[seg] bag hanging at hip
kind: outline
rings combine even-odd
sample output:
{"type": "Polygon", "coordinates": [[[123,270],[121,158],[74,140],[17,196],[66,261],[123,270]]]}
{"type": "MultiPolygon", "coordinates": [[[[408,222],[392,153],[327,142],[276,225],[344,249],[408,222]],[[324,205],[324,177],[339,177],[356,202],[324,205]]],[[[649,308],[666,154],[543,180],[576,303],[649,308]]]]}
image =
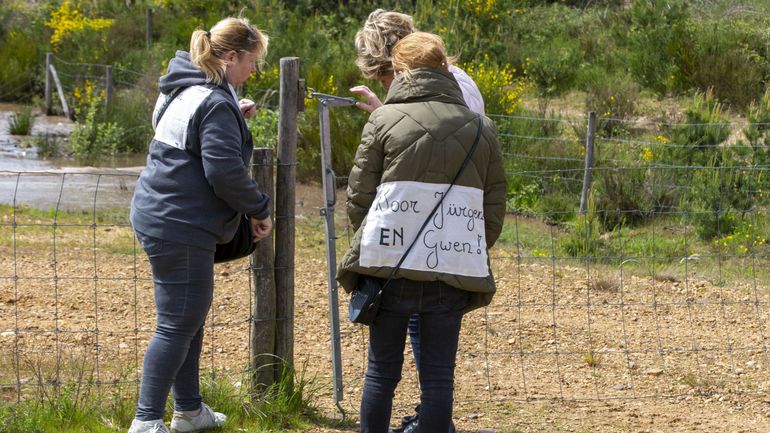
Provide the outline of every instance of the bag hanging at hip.
{"type": "Polygon", "coordinates": [[[229,242],[222,244],[217,244],[214,257],[214,263],[220,263],[239,259],[250,255],[256,248],[256,243],[252,242],[252,236],[249,218],[245,216],[241,216],[239,225],[234,236],[229,242]]]}
{"type": "Polygon", "coordinates": [[[349,317],[352,322],[370,326],[374,321],[380,308],[382,292],[395,275],[422,232],[428,223],[452,188],[467,165],[473,154],[479,141],[483,124],[483,119],[479,115],[479,125],[474,142],[465,159],[448,188],[425,220],[418,232],[415,238],[390,273],[384,284],[381,279],[365,275],[359,275],[356,288],[352,291],[349,303],[349,317]]]}
{"type": "Polygon", "coordinates": [[[381,302],[381,297],[383,286],[380,279],[373,277],[360,274],[356,288],[352,293],[349,304],[349,317],[352,322],[367,325],[372,324],[378,312],[381,302]]]}

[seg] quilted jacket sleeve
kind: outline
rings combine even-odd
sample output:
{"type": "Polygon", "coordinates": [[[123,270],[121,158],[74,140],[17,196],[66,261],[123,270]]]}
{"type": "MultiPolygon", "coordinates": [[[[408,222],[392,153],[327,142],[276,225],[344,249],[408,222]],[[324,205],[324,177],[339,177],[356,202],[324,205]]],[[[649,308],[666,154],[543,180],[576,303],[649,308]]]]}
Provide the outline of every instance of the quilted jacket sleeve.
{"type": "Polygon", "coordinates": [[[376,196],[376,189],[381,180],[383,168],[383,146],[376,134],[378,128],[374,120],[375,115],[373,114],[363,129],[361,141],[357,149],[353,167],[348,180],[347,195],[347,211],[349,219],[354,229],[358,230],[367,214],[370,206],[376,196]]]}
{"type": "Polygon", "coordinates": [[[501,147],[497,139],[497,131],[493,124],[489,119],[485,119],[485,129],[483,133],[484,139],[489,143],[491,156],[489,162],[485,179],[484,194],[485,235],[488,249],[492,247],[501,233],[505,216],[507,195],[506,193],[507,185],[504,168],[503,168],[501,147]]]}

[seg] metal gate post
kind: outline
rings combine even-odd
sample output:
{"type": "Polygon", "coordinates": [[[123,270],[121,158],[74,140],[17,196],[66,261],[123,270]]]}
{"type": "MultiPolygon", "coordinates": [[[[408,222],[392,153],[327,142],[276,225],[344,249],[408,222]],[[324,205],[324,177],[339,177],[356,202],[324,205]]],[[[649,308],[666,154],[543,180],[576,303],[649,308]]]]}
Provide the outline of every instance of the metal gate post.
{"type": "Polygon", "coordinates": [[[336,239],[334,219],[334,208],[336,201],[336,176],[332,167],[331,135],[330,130],[329,107],[350,106],[355,105],[355,98],[340,97],[315,92],[311,92],[309,97],[318,99],[321,146],[322,173],[324,205],[320,212],[325,219],[325,230],[327,258],[329,313],[332,360],[332,364],[334,379],[334,394],[335,402],[344,418],[345,413],[340,404],[343,398],[343,389],[341,351],[341,344],[338,303],[338,287],[336,281],[336,239]]]}

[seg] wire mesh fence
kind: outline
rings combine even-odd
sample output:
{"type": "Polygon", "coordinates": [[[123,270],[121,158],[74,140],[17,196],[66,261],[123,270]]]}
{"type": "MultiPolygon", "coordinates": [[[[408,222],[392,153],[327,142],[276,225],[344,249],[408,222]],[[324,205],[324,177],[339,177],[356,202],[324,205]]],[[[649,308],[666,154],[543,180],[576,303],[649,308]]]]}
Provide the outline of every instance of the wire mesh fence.
{"type": "MultiPolygon", "coordinates": [[[[460,415],[485,407],[488,412],[500,411],[509,403],[548,401],[636,400],[717,395],[750,402],[761,400],[770,386],[767,334],[770,271],[765,234],[768,227],[766,146],[738,141],[708,146],[677,141],[674,130],[695,125],[630,125],[625,135],[598,134],[590,208],[584,214],[578,210],[585,162],[585,121],[571,119],[492,116],[497,123],[509,180],[509,214],[501,237],[489,256],[499,289],[491,305],[465,316],[457,362],[455,397],[460,415]]],[[[0,172],[0,202],[4,203],[0,233],[0,388],[6,396],[21,399],[46,384],[85,382],[135,391],[140,375],[138,367],[155,322],[149,266],[128,225],[128,208],[137,172],[99,171],[38,173],[0,172]]],[[[319,187],[297,184],[297,242],[294,332],[296,365],[318,382],[318,405],[331,407],[332,383],[326,296],[325,260],[319,187]]],[[[248,364],[252,303],[250,268],[260,265],[244,261],[216,266],[214,302],[207,323],[202,369],[241,378],[248,364]]],[[[341,320],[341,340],[346,410],[355,413],[362,389],[367,339],[366,329],[341,320]]],[[[409,407],[418,401],[417,380],[407,343],[403,384],[397,394],[396,407],[409,407]]],[[[352,234],[345,224],[344,205],[336,204],[338,258],[349,245],[352,234]]],[[[345,312],[347,296],[341,296],[339,309],[345,312]]]]}

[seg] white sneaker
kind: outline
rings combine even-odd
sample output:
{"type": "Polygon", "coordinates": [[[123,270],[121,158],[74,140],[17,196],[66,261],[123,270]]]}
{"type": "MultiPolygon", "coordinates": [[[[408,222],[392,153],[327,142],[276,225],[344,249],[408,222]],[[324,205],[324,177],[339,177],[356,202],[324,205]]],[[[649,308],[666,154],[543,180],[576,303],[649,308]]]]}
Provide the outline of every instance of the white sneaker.
{"type": "Polygon", "coordinates": [[[142,421],[134,419],[128,432],[129,433],[169,433],[168,429],[164,424],[162,419],[147,421],[142,421]]]}
{"type": "Polygon", "coordinates": [[[206,404],[202,402],[200,411],[198,415],[192,417],[175,410],[173,416],[171,424],[171,433],[186,433],[195,432],[211,428],[220,427],[225,423],[227,416],[219,412],[215,412],[206,404]]]}

